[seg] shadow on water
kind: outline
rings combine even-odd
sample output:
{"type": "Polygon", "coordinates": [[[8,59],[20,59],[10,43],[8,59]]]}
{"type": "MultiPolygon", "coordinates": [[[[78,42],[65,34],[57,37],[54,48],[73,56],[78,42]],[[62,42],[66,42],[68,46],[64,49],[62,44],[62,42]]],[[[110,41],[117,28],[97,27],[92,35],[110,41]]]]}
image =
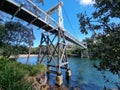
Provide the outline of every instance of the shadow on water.
{"type": "MultiPolygon", "coordinates": [[[[99,64],[99,60],[94,60],[90,61],[92,60],[83,59],[76,57],[69,57],[68,60],[69,60],[69,64],[72,74],[72,75],[69,81],[65,79],[67,78],[66,77],[65,72],[67,71],[63,70],[61,71],[63,75],[63,82],[64,82],[62,86],[63,87],[57,87],[55,84],[55,76],[57,75],[51,74],[50,73],[50,77],[48,83],[50,86],[49,90],[103,90],[104,86],[108,86],[106,87],[109,88],[117,90],[119,90],[115,88],[118,88],[113,84],[114,82],[118,82],[119,83],[120,81],[118,77],[114,75],[113,75],[109,72],[107,72],[105,73],[107,77],[111,79],[113,83],[105,83],[102,73],[101,75],[101,72],[97,71],[97,69],[93,67],[93,63],[97,64],[98,62],[99,64]]],[[[36,56],[34,57],[30,57],[29,64],[36,64],[37,57],[36,56]]],[[[25,63],[26,61],[26,57],[22,57],[24,58],[20,58],[19,57],[18,62],[25,63]]],[[[109,90],[108,88],[107,90],[109,90]]]]}

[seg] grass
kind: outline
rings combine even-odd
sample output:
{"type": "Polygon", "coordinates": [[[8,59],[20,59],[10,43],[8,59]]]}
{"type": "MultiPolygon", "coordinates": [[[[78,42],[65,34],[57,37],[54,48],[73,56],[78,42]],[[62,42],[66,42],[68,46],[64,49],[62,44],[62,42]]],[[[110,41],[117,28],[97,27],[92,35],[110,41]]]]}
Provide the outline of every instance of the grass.
{"type": "Polygon", "coordinates": [[[5,58],[1,58],[0,61],[0,89],[9,90],[32,90],[32,82],[29,81],[25,79],[26,74],[28,76],[34,76],[41,73],[45,71],[45,67],[44,66],[40,64],[36,65],[25,65],[24,63],[24,65],[20,63],[13,61],[8,60],[10,59],[5,58]]]}

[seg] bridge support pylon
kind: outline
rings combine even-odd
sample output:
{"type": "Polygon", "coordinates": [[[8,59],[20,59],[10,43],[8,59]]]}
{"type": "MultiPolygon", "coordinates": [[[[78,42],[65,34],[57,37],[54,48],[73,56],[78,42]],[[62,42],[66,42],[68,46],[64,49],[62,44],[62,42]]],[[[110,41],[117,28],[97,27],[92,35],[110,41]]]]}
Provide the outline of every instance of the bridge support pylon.
{"type": "Polygon", "coordinates": [[[68,63],[67,53],[66,48],[66,44],[64,32],[62,29],[61,31],[59,27],[58,30],[59,31],[55,34],[54,35],[47,32],[43,32],[41,36],[41,39],[39,49],[39,53],[37,63],[41,63],[44,62],[42,63],[46,62],[47,67],[47,71],[48,73],[52,73],[57,75],[55,79],[56,80],[56,84],[60,86],[61,84],[62,86],[63,81],[62,77],[63,77],[61,72],[61,68],[62,69],[66,70],[66,77],[70,77],[71,75],[71,74],[68,63]],[[57,42],[55,45],[54,42],[57,42]]]}
{"type": "Polygon", "coordinates": [[[88,50],[86,49],[82,49],[81,52],[81,58],[89,58],[88,50]]]}
{"type": "MultiPolygon", "coordinates": [[[[89,58],[89,55],[87,47],[86,49],[81,49],[81,58],[89,58]]],[[[87,43],[85,42],[83,42],[84,46],[88,47],[87,46],[87,43]]]]}
{"type": "MultiPolygon", "coordinates": [[[[57,32],[53,34],[49,33],[49,31],[48,29],[48,32],[43,32],[41,36],[40,46],[39,51],[38,59],[38,63],[42,63],[44,61],[48,62],[46,63],[48,71],[47,69],[48,74],[49,73],[53,73],[57,75],[55,79],[56,80],[56,84],[60,86],[61,84],[62,86],[63,81],[63,77],[61,71],[61,69],[65,69],[66,70],[66,74],[67,78],[69,76],[70,78],[71,74],[68,63],[67,55],[66,46],[64,26],[63,22],[62,11],[62,7],[63,3],[61,2],[59,3],[46,12],[48,15],[52,15],[54,12],[58,11],[58,25],[55,29],[59,30],[57,32]],[[58,42],[55,44],[53,43],[58,42]]],[[[53,30],[54,33],[54,29],[52,29],[51,31],[50,29],[51,33],[52,31],[53,30]]],[[[47,17],[46,20],[47,22],[47,17]]]]}

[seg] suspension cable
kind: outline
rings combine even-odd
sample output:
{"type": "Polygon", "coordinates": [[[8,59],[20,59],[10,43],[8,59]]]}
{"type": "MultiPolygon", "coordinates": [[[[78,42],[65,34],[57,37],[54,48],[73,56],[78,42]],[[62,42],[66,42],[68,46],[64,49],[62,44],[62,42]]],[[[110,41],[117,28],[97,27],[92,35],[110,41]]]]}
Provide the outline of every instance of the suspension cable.
{"type": "MultiPolygon", "coordinates": [[[[69,24],[72,31],[79,40],[79,38],[77,34],[76,34],[75,30],[74,30],[70,20],[67,13],[66,12],[65,8],[63,6],[63,11],[68,22],[68,24],[69,24]]],[[[57,0],[59,2],[62,0],[57,0]]]]}

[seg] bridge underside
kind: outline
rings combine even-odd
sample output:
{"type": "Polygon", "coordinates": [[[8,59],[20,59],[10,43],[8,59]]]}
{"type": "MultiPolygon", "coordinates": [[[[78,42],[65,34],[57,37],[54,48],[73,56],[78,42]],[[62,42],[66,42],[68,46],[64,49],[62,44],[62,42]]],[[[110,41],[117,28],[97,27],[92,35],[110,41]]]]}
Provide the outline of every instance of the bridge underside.
{"type": "Polygon", "coordinates": [[[5,12],[13,16],[14,18],[14,16],[23,20],[36,26],[40,28],[45,30],[46,31],[53,33],[53,34],[57,32],[57,30],[55,29],[53,29],[53,27],[43,20],[38,16],[37,16],[33,13],[29,11],[23,7],[21,7],[21,5],[15,3],[8,0],[9,1],[5,0],[0,0],[0,10],[5,12]],[[21,8],[19,11],[20,6],[21,8]],[[17,10],[18,12],[16,15],[17,10]],[[34,21],[34,22],[31,21],[35,20],[34,21]],[[48,31],[51,30],[53,31],[48,31]]]}

